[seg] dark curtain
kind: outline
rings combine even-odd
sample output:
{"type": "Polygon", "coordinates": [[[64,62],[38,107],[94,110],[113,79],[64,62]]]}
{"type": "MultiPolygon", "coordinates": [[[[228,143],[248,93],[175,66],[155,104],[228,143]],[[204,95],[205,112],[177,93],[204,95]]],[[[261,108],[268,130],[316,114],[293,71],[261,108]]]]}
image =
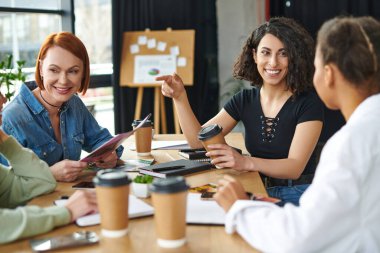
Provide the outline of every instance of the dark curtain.
{"type": "MultiPolygon", "coordinates": [[[[113,81],[114,92],[115,130],[116,133],[124,132],[130,130],[134,115],[136,96],[136,88],[119,87],[120,62],[120,58],[122,46],[122,34],[126,31],[140,31],[148,28],[151,30],[165,30],[170,26],[173,30],[180,29],[195,29],[194,76],[194,84],[190,87],[186,87],[189,99],[195,114],[202,124],[218,112],[218,99],[219,87],[217,75],[217,53],[216,20],[216,7],[215,0],[182,0],[178,1],[172,0],[122,0],[112,0],[113,44],[113,64],[114,68],[113,81]]],[[[153,111],[153,104],[154,98],[153,89],[144,89],[142,117],[153,111]]],[[[168,128],[168,132],[174,132],[172,107],[170,99],[165,99],[168,128]]]]}
{"type": "Polygon", "coordinates": [[[314,37],[322,23],[325,21],[336,16],[343,15],[361,16],[368,15],[378,18],[380,18],[380,0],[303,0],[272,0],[270,3],[270,12],[271,16],[284,16],[293,18],[302,23],[314,37]]]}
{"type": "MultiPolygon", "coordinates": [[[[372,16],[378,19],[380,18],[380,0],[320,0],[272,0],[270,3],[270,16],[283,16],[292,18],[303,24],[315,39],[319,28],[325,21],[336,16],[343,15],[362,16],[367,15],[372,16]]],[[[325,121],[320,140],[322,143],[328,140],[335,132],[341,128],[345,121],[342,115],[339,111],[333,111],[325,108],[325,121]]]]}

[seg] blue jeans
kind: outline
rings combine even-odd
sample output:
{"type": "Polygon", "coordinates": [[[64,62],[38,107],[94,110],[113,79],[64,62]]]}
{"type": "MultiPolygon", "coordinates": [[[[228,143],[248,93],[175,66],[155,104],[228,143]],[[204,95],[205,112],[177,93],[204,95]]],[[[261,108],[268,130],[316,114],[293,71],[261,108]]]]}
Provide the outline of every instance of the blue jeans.
{"type": "Polygon", "coordinates": [[[282,186],[268,187],[267,190],[269,196],[271,197],[278,198],[282,200],[282,204],[288,203],[292,203],[297,206],[299,205],[299,200],[304,191],[308,188],[310,184],[305,184],[301,185],[297,185],[289,187],[290,186],[282,186]]]}

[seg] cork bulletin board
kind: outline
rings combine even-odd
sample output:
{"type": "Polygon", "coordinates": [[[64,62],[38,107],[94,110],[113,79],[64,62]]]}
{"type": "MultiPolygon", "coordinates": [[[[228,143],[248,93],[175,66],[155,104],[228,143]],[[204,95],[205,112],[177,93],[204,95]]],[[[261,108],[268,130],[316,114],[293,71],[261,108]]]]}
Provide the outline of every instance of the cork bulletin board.
{"type": "Polygon", "coordinates": [[[139,60],[141,57],[150,58],[160,57],[163,55],[175,56],[171,59],[175,59],[176,65],[176,71],[181,77],[185,85],[193,85],[194,59],[194,52],[195,30],[174,30],[168,29],[161,31],[149,31],[151,30],[141,31],[125,32],[123,35],[123,43],[121,59],[120,74],[120,86],[137,87],[156,87],[161,85],[158,83],[140,82],[136,82],[135,61],[139,60]]]}

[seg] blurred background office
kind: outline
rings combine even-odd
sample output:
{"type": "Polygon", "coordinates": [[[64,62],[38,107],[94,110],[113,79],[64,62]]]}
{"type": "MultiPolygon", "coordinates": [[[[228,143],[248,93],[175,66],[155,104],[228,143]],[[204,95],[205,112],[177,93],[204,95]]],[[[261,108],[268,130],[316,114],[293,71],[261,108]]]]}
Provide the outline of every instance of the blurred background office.
{"type": "MultiPolygon", "coordinates": [[[[152,30],[164,30],[169,27],[173,29],[196,29],[194,68],[194,85],[187,88],[191,104],[198,119],[203,123],[216,114],[228,99],[240,89],[250,85],[232,78],[232,66],[248,34],[259,24],[273,16],[284,16],[293,18],[303,24],[313,36],[324,21],[336,15],[369,15],[380,19],[380,0],[310,0],[306,1],[302,0],[43,0],[0,0],[0,60],[7,54],[13,54],[15,60],[26,60],[24,72],[28,74],[28,79],[33,80],[35,59],[42,41],[47,34],[62,30],[74,32],[85,44],[90,55],[91,65],[91,88],[83,98],[87,106],[91,109],[100,124],[109,129],[113,134],[130,130],[134,115],[136,96],[136,88],[119,87],[120,60],[123,31],[140,31],[148,28],[152,30]]],[[[327,123],[320,140],[324,141],[344,123],[339,112],[326,111],[327,123]]],[[[153,91],[148,90],[144,94],[142,116],[153,111],[153,91]]],[[[171,100],[166,99],[168,133],[174,132],[172,113],[171,100]]],[[[237,131],[242,130],[239,125],[237,131]]]]}

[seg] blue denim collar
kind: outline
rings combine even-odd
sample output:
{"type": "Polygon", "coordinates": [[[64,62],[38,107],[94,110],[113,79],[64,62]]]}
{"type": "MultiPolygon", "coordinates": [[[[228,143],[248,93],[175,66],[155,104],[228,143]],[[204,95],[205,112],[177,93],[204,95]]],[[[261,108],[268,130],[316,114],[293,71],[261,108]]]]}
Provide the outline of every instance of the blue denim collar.
{"type": "Polygon", "coordinates": [[[21,97],[24,101],[25,103],[30,109],[34,114],[39,114],[46,110],[42,104],[37,100],[32,92],[32,90],[36,88],[37,87],[35,83],[33,82],[34,83],[22,84],[20,91],[21,97]]]}

